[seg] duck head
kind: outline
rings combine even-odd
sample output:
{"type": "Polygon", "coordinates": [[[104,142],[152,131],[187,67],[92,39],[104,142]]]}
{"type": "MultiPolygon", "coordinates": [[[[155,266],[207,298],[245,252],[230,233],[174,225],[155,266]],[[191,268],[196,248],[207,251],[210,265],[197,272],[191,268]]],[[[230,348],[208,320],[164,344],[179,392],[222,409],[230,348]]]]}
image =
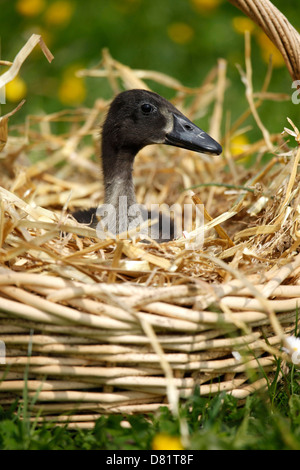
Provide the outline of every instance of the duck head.
{"type": "MultiPolygon", "coordinates": [[[[98,208],[93,208],[87,211],[79,211],[73,214],[76,219],[82,223],[86,223],[94,227],[98,227],[98,220],[113,234],[121,233],[127,230],[128,225],[138,227],[141,223],[141,217],[132,214],[131,208],[136,206],[136,201],[132,174],[134,158],[138,151],[149,144],[163,144],[175,146],[202,153],[217,154],[222,153],[222,148],[217,142],[185,116],[168,101],[155,93],[139,89],[134,89],[120,93],[112,102],[102,128],[102,166],[104,181],[104,205],[98,208]],[[119,203],[125,199],[126,203],[125,208],[119,203]]],[[[173,228],[167,235],[162,232],[155,238],[159,241],[164,241],[173,238],[173,228]]],[[[173,221],[168,217],[168,224],[159,223],[159,227],[164,226],[173,227],[173,221]]],[[[150,217],[148,212],[141,210],[143,221],[150,217]]]]}
{"type": "Polygon", "coordinates": [[[201,153],[218,154],[222,153],[222,147],[210,136],[192,122],[177,109],[168,101],[156,93],[140,89],[132,89],[119,94],[112,102],[102,129],[102,135],[103,157],[105,157],[105,143],[109,141],[111,149],[116,154],[123,154],[135,156],[138,151],[144,147],[151,144],[165,144],[183,148],[201,153]]]}

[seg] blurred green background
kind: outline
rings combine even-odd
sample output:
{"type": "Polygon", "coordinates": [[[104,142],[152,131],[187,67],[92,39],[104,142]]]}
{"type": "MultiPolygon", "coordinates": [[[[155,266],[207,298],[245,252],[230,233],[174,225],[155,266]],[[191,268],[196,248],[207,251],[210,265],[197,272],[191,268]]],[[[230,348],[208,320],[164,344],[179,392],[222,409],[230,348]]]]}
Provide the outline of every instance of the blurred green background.
{"type": "MultiPolygon", "coordinates": [[[[25,105],[13,118],[14,123],[21,122],[28,113],[47,113],[84,105],[91,106],[97,97],[109,98],[113,94],[105,79],[86,78],[81,79],[74,76],[77,69],[94,67],[101,59],[101,50],[106,47],[115,59],[133,68],[157,70],[173,76],[188,86],[199,86],[220,57],[227,59],[230,86],[227,92],[224,107],[225,112],[229,111],[232,123],[247,107],[244,90],[236,64],[240,64],[244,69],[244,29],[250,29],[252,36],[252,57],[254,89],[259,92],[266,74],[269,57],[272,52],[274,69],[269,90],[292,95],[291,80],[282,58],[263,33],[237,9],[226,0],[24,0],[0,0],[1,24],[1,59],[12,60],[32,33],[40,33],[56,59],[49,65],[38,46],[23,64],[20,74],[6,89],[6,104],[1,106],[2,115],[14,107],[24,96],[27,100],[25,105]]],[[[288,115],[297,124],[300,108],[289,100],[285,102],[265,102],[259,112],[266,127],[272,132],[282,132],[288,115]]],[[[296,28],[300,31],[300,0],[273,0],[274,4],[282,11],[296,28]]],[[[168,98],[172,97],[173,91],[153,83],[148,83],[152,88],[168,98]]],[[[2,65],[1,72],[6,71],[2,65]]]]}

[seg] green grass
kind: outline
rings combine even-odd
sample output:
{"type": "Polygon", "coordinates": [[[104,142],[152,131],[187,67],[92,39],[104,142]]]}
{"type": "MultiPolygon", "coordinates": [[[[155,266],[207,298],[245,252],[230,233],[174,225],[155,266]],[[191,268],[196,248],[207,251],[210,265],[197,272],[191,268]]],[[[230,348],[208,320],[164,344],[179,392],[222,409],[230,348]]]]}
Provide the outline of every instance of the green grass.
{"type": "Polygon", "coordinates": [[[175,436],[180,436],[180,423],[185,422],[189,430],[190,450],[216,449],[225,450],[259,449],[264,450],[300,450],[300,372],[292,366],[289,372],[276,386],[271,384],[265,393],[257,393],[247,398],[243,404],[233,397],[222,393],[210,398],[200,396],[196,389],[192,397],[181,406],[179,418],[175,418],[166,407],[160,408],[159,412],[149,415],[137,415],[133,416],[113,415],[99,418],[92,430],[69,430],[65,427],[59,427],[49,423],[38,426],[36,422],[30,420],[30,414],[27,408],[16,403],[9,411],[0,410],[0,449],[13,450],[17,449],[40,450],[78,449],[125,450],[151,450],[153,438],[160,433],[175,436]],[[132,425],[125,428],[121,425],[125,419],[132,425]]]}

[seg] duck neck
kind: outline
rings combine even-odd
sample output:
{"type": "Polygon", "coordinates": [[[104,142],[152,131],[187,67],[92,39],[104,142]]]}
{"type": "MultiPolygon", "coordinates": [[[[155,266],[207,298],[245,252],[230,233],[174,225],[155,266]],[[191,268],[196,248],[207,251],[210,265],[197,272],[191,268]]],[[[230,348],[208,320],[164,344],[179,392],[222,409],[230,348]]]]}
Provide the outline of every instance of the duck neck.
{"type": "Polygon", "coordinates": [[[105,190],[105,204],[111,204],[118,210],[120,200],[118,199],[122,196],[127,198],[127,206],[129,207],[137,202],[136,201],[132,174],[133,170],[133,163],[135,155],[124,152],[115,153],[111,154],[106,151],[104,158],[102,156],[102,165],[105,190]]]}

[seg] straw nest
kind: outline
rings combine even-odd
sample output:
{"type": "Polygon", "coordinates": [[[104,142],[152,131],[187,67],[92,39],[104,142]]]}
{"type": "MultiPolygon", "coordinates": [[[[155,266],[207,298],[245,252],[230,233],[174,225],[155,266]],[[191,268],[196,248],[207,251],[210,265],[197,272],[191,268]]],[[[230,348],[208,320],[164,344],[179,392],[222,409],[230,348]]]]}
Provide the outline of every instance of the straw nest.
{"type": "Polygon", "coordinates": [[[46,417],[88,427],[102,413],[153,411],[163,404],[177,407],[180,399],[189,397],[197,385],[202,395],[226,391],[241,399],[280,376],[277,359],[287,360],[289,356],[281,350],[285,336],[294,334],[300,296],[299,213],[300,183],[296,172],[300,154],[297,146],[298,130],[290,123],[290,144],[283,134],[270,134],[259,119],[258,106],[265,98],[286,99],[285,95],[268,95],[269,74],[259,95],[252,93],[249,37],[246,42],[246,71],[242,72],[249,108],[234,124],[228,124],[225,135],[220,134],[226,79],[226,62],[221,59],[200,88],[188,89],[172,78],[153,72],[133,70],[117,62],[105,50],[100,68],[81,73],[106,77],[116,93],[122,81],[124,88],[147,87],[145,80],[149,78],[175,90],[174,104],[193,120],[205,114],[213,102],[213,112],[209,132],[224,145],[224,156],[203,160],[190,151],[156,146],[145,148],[137,157],[134,174],[138,201],[146,203],[204,203],[206,225],[195,230],[202,231],[204,238],[202,249],[190,250],[186,241],[196,235],[193,229],[182,238],[163,244],[146,244],[124,240],[99,240],[94,229],[80,226],[70,215],[71,210],[90,207],[102,200],[103,191],[99,163],[92,158],[99,153],[99,128],[109,102],[99,99],[91,110],[84,108],[42,116],[28,116],[25,127],[11,127],[8,139],[5,130],[6,120],[2,118],[0,257],[0,316],[2,348],[6,352],[0,386],[1,406],[8,406],[27,391],[30,408],[46,417]],[[247,146],[237,155],[232,153],[230,143],[233,137],[245,131],[244,121],[252,112],[261,132],[261,139],[247,146]],[[246,170],[243,160],[254,153],[259,164],[246,170]],[[64,121],[64,134],[55,134],[56,121],[64,121]],[[270,155],[267,163],[261,163],[264,154],[270,155]]]}

